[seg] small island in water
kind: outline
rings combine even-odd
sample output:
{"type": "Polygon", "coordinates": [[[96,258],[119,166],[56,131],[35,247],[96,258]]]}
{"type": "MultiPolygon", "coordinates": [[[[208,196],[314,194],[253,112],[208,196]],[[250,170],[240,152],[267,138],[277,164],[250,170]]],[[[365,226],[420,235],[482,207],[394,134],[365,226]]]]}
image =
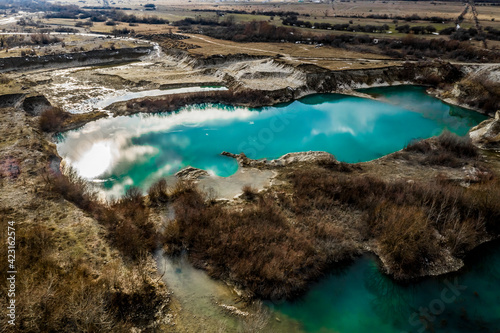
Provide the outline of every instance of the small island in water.
{"type": "Polygon", "coordinates": [[[4,282],[1,286],[2,332],[497,332],[500,328],[500,125],[500,8],[492,1],[398,1],[391,3],[367,0],[347,1],[198,1],[158,0],[153,4],[128,0],[117,3],[91,0],[65,2],[29,1],[0,3],[0,196],[1,246],[5,258],[0,265],[4,282]]]}

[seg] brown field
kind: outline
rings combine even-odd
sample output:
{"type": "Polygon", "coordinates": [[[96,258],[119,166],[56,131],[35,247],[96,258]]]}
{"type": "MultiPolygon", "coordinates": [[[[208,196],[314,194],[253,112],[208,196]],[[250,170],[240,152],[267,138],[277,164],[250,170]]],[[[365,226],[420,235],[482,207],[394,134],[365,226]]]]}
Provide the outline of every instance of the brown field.
{"type": "Polygon", "coordinates": [[[206,56],[235,54],[242,53],[253,55],[273,56],[280,55],[283,60],[292,64],[309,63],[324,67],[333,70],[339,70],[347,68],[356,69],[382,67],[398,64],[400,62],[391,60],[391,58],[381,55],[349,51],[344,49],[327,46],[317,48],[313,45],[296,44],[288,43],[240,43],[229,41],[216,39],[201,35],[185,34],[192,37],[185,42],[201,47],[189,50],[190,53],[206,56]]]}
{"type": "MultiPolygon", "coordinates": [[[[109,40],[101,38],[73,35],[63,35],[51,34],[51,37],[56,37],[59,42],[46,45],[27,45],[31,43],[31,34],[23,37],[27,44],[22,46],[12,48],[0,51],[0,58],[15,57],[22,56],[23,52],[30,55],[33,51],[38,56],[42,56],[51,54],[89,51],[97,49],[104,49],[113,47],[117,49],[122,48],[126,48],[150,45],[145,43],[142,45],[129,40],[109,40]]],[[[6,39],[8,35],[2,37],[6,39]]]]}
{"type": "MultiPolygon", "coordinates": [[[[361,0],[346,2],[335,1],[333,8],[331,4],[291,3],[284,3],[280,0],[272,0],[267,3],[258,2],[221,4],[214,1],[208,1],[192,0],[188,2],[180,0],[158,0],[154,2],[157,7],[157,11],[146,12],[141,5],[148,2],[132,0],[121,0],[115,3],[111,0],[111,6],[133,8],[127,13],[139,15],[154,15],[171,20],[176,20],[186,16],[194,16],[194,13],[190,13],[190,9],[211,9],[257,11],[292,11],[311,15],[310,19],[329,17],[349,15],[387,14],[400,15],[410,15],[414,13],[429,16],[441,16],[454,19],[463,11],[463,3],[459,1],[455,2],[423,1],[416,2],[402,1],[373,1],[361,0]]],[[[493,18],[500,21],[500,6],[478,6],[479,19],[483,21],[489,21],[493,18]]],[[[67,3],[90,6],[100,6],[103,4],[98,0],[91,0],[84,3],[77,0],[71,0],[67,3]]],[[[195,15],[215,15],[212,13],[199,13],[195,15]]],[[[241,17],[242,22],[250,18],[241,17]]],[[[255,16],[258,21],[264,17],[255,16]]],[[[469,14],[465,19],[471,19],[469,14]]]]}

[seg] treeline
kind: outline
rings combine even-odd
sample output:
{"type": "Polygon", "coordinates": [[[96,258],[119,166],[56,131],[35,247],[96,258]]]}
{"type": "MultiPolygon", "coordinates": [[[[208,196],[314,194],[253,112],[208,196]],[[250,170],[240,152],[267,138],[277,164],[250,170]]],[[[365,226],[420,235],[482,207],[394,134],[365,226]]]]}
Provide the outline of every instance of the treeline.
{"type": "Polygon", "coordinates": [[[410,26],[406,24],[407,25],[397,26],[395,29],[400,33],[404,33],[409,34],[407,33],[422,34],[428,34],[435,33],[437,30],[434,26],[430,25],[423,27],[425,26],[410,26]]]}
{"type": "Polygon", "coordinates": [[[180,26],[187,27],[191,25],[197,25],[218,26],[226,26],[231,24],[229,20],[220,21],[216,19],[212,18],[204,18],[200,16],[193,18],[189,17],[178,21],[173,22],[172,25],[176,26],[180,26]]]}
{"type": "Polygon", "coordinates": [[[115,10],[109,11],[101,10],[103,11],[81,11],[78,7],[74,10],[69,10],[47,14],[46,17],[49,18],[82,19],[87,19],[93,22],[105,22],[109,20],[114,21],[128,23],[162,24],[168,24],[170,21],[155,16],[151,16],[139,17],[135,15],[131,14],[130,15],[123,12],[115,10]]]}
{"type": "Polygon", "coordinates": [[[75,10],[79,7],[75,5],[68,5],[54,4],[41,0],[42,1],[24,0],[8,0],[0,2],[0,9],[21,10],[31,12],[61,12],[71,10],[75,10]]]}
{"type": "Polygon", "coordinates": [[[385,32],[389,30],[389,26],[387,24],[376,26],[378,25],[361,25],[341,24],[319,23],[312,23],[308,21],[304,21],[298,20],[297,16],[290,16],[282,19],[282,24],[286,26],[292,26],[310,28],[314,29],[335,30],[339,31],[360,32],[365,32],[370,33],[381,32],[379,33],[385,32]]]}
{"type": "Polygon", "coordinates": [[[126,28],[120,29],[116,29],[116,28],[112,30],[111,33],[112,34],[116,36],[121,35],[126,35],[135,34],[135,30],[126,28]]]}
{"type": "Polygon", "coordinates": [[[417,14],[413,14],[408,16],[381,14],[370,14],[366,16],[366,18],[381,19],[388,19],[397,20],[410,21],[408,22],[415,21],[429,21],[433,23],[445,23],[450,21],[450,19],[444,17],[436,16],[426,17],[422,17],[417,14]]]}
{"type": "Polygon", "coordinates": [[[278,27],[264,21],[260,22],[255,21],[244,24],[235,24],[229,28],[221,26],[206,27],[203,33],[214,38],[244,42],[287,42],[311,44],[320,44],[366,52],[375,52],[398,58],[422,59],[427,58],[442,58],[473,62],[490,61],[496,61],[500,60],[500,54],[496,51],[478,49],[468,43],[457,40],[446,40],[441,38],[427,39],[414,37],[410,35],[400,39],[390,38],[381,38],[375,39],[366,35],[344,34],[340,35],[330,34],[315,34],[305,33],[290,27],[278,27]]]}
{"type": "Polygon", "coordinates": [[[56,43],[63,41],[59,38],[45,33],[36,33],[29,36],[16,35],[10,36],[4,36],[0,37],[0,49],[8,48],[12,48],[18,46],[46,45],[56,43]]]}
{"type": "MultiPolygon", "coordinates": [[[[237,14],[254,15],[277,16],[297,16],[301,15],[300,13],[292,11],[258,11],[252,10],[254,11],[236,10],[226,10],[204,9],[193,9],[192,12],[212,12],[216,13],[220,16],[224,15],[225,14],[237,14]]],[[[303,16],[307,16],[306,17],[310,16],[310,14],[303,14],[303,16]]]]}
{"type": "MultiPolygon", "coordinates": [[[[425,16],[421,16],[417,14],[407,15],[379,14],[370,14],[368,15],[337,15],[334,17],[351,18],[367,18],[376,19],[399,20],[411,22],[412,21],[428,21],[434,23],[445,23],[450,21],[450,19],[445,17],[437,16],[433,16],[429,17],[425,16]]],[[[219,17],[228,14],[257,15],[286,17],[293,16],[300,17],[298,16],[309,17],[312,15],[306,13],[304,14],[292,11],[262,11],[228,10],[203,9],[193,9],[192,12],[211,12],[216,13],[219,17]]]]}
{"type": "Polygon", "coordinates": [[[485,33],[485,38],[492,40],[500,40],[500,29],[497,29],[489,26],[484,29],[485,33]]]}
{"type": "Polygon", "coordinates": [[[127,11],[128,10],[132,10],[132,8],[128,7],[112,7],[94,6],[85,6],[81,7],[84,9],[99,10],[113,10],[111,9],[118,10],[123,10],[127,11]]]}

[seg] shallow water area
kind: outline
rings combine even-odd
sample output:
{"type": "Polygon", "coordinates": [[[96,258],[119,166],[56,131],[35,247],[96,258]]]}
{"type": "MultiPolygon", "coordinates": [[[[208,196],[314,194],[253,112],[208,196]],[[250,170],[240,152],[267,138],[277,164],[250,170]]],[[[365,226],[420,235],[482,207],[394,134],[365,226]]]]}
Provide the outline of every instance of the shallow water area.
{"type": "Polygon", "coordinates": [[[158,270],[168,287],[169,291],[173,292],[174,296],[179,302],[182,309],[182,316],[191,321],[189,318],[196,318],[196,323],[190,323],[190,329],[203,329],[208,331],[223,328],[227,330],[235,331],[239,324],[239,318],[227,315],[220,305],[234,306],[237,298],[236,293],[227,286],[220,282],[211,279],[204,271],[194,268],[188,261],[186,255],[175,257],[170,257],[163,254],[163,251],[160,250],[155,253],[155,258],[158,266],[158,270]]]}
{"type": "Polygon", "coordinates": [[[440,134],[444,128],[463,136],[470,128],[486,118],[472,111],[448,105],[425,94],[425,90],[420,87],[405,86],[393,88],[376,88],[379,96],[386,91],[385,102],[334,94],[322,94],[312,95],[290,103],[255,109],[214,104],[188,106],[172,113],[142,114],[103,119],[90,123],[77,130],[63,133],[57,146],[60,156],[83,177],[100,184],[106,195],[121,196],[127,187],[134,185],[144,190],[161,177],[168,177],[185,167],[190,166],[206,170],[211,174],[223,177],[231,176],[238,168],[235,160],[219,155],[223,151],[237,153],[244,152],[248,157],[274,159],[290,152],[311,151],[326,151],[335,155],[337,159],[347,162],[369,161],[401,149],[413,138],[425,138],[440,134]],[[408,96],[408,101],[394,105],[400,96],[408,96]],[[423,101],[423,107],[416,106],[417,101],[423,101]]]}

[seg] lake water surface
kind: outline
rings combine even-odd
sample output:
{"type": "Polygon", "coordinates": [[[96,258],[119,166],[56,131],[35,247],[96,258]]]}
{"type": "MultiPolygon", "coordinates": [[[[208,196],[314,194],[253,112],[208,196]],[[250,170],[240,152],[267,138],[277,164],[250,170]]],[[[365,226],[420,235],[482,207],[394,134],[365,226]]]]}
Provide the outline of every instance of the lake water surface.
{"type": "Polygon", "coordinates": [[[83,128],[62,134],[58,147],[59,154],[83,177],[101,184],[105,192],[117,196],[122,195],[127,187],[133,185],[146,190],[156,179],[171,175],[188,165],[206,170],[215,175],[226,177],[235,173],[238,167],[235,160],[219,155],[223,151],[238,153],[243,152],[250,158],[277,158],[287,153],[313,150],[331,152],[341,161],[356,162],[372,160],[401,149],[413,138],[426,138],[440,134],[444,128],[464,136],[470,128],[486,118],[470,110],[448,105],[425,94],[424,88],[405,86],[400,87],[371,89],[363,92],[375,94],[381,101],[335,94],[321,94],[309,96],[291,103],[256,109],[218,105],[196,105],[183,108],[173,113],[143,114],[104,119],[87,124],[83,128]]]}

